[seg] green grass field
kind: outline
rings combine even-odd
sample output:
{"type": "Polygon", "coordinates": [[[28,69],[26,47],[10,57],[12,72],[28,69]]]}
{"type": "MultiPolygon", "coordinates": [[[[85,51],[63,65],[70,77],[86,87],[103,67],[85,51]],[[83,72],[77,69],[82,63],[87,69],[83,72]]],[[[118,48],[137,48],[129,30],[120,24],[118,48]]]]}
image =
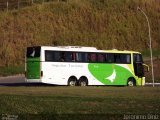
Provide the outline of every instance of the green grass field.
{"type": "Polygon", "coordinates": [[[24,119],[29,120],[34,119],[38,120],[67,119],[74,119],[78,120],[83,119],[83,120],[88,119],[92,120],[97,119],[108,119],[106,118],[115,119],[123,119],[125,115],[142,115],[155,114],[160,117],[160,87],[135,87],[131,88],[127,87],[92,87],[94,86],[88,87],[69,87],[61,86],[63,87],[51,86],[41,86],[33,87],[29,86],[27,87],[0,87],[0,113],[3,118],[3,114],[13,115],[17,115],[19,120],[24,119]]]}
{"type": "Polygon", "coordinates": [[[0,76],[7,76],[19,74],[24,74],[25,69],[24,66],[7,66],[9,67],[0,66],[0,76]]]}

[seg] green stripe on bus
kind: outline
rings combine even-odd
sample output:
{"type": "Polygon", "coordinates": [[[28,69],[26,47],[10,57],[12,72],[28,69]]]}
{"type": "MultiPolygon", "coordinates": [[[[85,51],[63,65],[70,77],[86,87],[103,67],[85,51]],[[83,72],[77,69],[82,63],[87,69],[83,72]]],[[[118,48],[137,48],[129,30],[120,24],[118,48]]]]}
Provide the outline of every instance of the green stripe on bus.
{"type": "Polygon", "coordinates": [[[127,84],[127,80],[129,77],[133,77],[133,75],[130,71],[125,68],[124,67],[113,64],[100,64],[92,63],[88,65],[88,68],[91,74],[99,81],[105,85],[125,85],[127,84]]]}

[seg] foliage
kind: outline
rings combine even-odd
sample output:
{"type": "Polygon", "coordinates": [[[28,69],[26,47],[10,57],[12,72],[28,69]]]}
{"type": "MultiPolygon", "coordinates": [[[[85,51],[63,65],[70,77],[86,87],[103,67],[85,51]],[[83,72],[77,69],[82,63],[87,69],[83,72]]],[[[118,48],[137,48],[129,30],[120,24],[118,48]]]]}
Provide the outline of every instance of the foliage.
{"type": "Polygon", "coordinates": [[[7,76],[17,74],[24,74],[24,66],[10,66],[8,67],[0,67],[0,76],[7,76]]]}
{"type": "Polygon", "coordinates": [[[50,2],[42,4],[34,4],[31,6],[16,10],[4,11],[0,11],[0,66],[4,66],[23,65],[25,56],[25,50],[27,46],[44,45],[54,46],[57,45],[66,45],[89,46],[94,46],[100,49],[114,49],[112,48],[120,49],[137,50],[141,51],[147,49],[149,44],[148,35],[148,30],[147,23],[143,14],[139,11],[137,11],[137,6],[139,6],[147,13],[152,28],[151,32],[153,43],[153,48],[157,48],[160,46],[159,33],[159,27],[160,23],[159,19],[160,15],[160,2],[156,0],[115,0],[68,0],[68,2],[50,2]]]}

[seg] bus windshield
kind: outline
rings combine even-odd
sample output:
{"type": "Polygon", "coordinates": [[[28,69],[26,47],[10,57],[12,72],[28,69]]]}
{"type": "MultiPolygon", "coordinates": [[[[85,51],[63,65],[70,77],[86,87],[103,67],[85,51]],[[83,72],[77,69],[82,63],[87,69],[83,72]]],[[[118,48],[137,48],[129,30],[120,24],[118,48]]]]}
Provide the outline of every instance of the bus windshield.
{"type": "Polygon", "coordinates": [[[134,63],[141,62],[139,63],[143,63],[143,59],[141,54],[133,54],[133,59],[134,63]]]}
{"type": "Polygon", "coordinates": [[[40,49],[42,48],[38,47],[28,47],[27,50],[27,55],[26,53],[27,58],[31,58],[40,57],[40,49]]]}

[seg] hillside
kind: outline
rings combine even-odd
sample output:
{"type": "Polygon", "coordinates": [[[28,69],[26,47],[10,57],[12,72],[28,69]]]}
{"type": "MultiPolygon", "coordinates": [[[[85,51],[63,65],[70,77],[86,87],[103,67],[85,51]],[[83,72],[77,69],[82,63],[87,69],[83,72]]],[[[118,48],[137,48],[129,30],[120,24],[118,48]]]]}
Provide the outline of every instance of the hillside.
{"type": "Polygon", "coordinates": [[[100,49],[125,49],[142,51],[149,48],[148,29],[147,23],[145,18],[143,14],[139,11],[137,11],[137,6],[140,6],[147,14],[149,18],[151,25],[151,32],[153,43],[153,48],[158,49],[160,45],[160,1],[158,0],[68,0],[68,2],[47,2],[43,4],[34,4],[31,6],[25,7],[18,10],[1,11],[0,14],[0,66],[7,66],[24,65],[24,59],[25,49],[27,46],[40,45],[47,45],[51,46],[60,45],[67,45],[90,46],[94,46],[100,49]]]}

